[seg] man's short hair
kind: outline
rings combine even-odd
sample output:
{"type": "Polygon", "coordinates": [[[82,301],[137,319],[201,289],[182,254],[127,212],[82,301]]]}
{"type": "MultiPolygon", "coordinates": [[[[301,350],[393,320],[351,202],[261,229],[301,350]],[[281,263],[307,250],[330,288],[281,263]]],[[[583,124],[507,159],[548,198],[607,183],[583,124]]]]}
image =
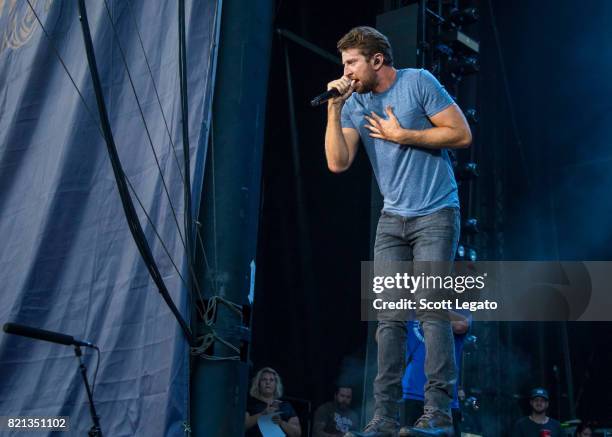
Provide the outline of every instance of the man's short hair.
{"type": "Polygon", "coordinates": [[[353,391],[352,387],[349,385],[343,385],[339,384],[341,385],[336,385],[335,389],[335,393],[333,394],[338,394],[341,389],[347,389],[351,390],[351,392],[353,391]]]}
{"type": "Polygon", "coordinates": [[[357,47],[367,60],[377,53],[383,54],[384,58],[383,64],[393,66],[393,58],[391,46],[386,36],[375,29],[367,26],[360,26],[352,29],[337,42],[337,47],[340,52],[357,47]]]}

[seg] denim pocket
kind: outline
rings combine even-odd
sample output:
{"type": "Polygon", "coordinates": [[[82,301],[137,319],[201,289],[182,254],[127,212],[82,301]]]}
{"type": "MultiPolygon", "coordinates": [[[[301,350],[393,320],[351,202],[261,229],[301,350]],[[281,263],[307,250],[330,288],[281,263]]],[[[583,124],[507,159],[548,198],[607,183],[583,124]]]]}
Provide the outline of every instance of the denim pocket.
{"type": "Polygon", "coordinates": [[[450,207],[446,207],[419,219],[419,228],[425,227],[430,235],[436,235],[439,237],[445,236],[451,239],[457,239],[460,231],[460,212],[458,208],[450,207]]]}
{"type": "Polygon", "coordinates": [[[460,221],[460,212],[458,208],[452,207],[445,207],[428,215],[422,218],[425,219],[429,222],[442,223],[451,225],[460,221]]]}

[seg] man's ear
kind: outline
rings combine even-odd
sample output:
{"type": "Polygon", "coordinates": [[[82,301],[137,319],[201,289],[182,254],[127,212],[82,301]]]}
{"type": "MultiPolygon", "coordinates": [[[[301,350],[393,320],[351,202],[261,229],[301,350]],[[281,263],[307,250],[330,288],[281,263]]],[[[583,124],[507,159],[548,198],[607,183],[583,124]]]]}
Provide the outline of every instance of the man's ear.
{"type": "Polygon", "coordinates": [[[384,62],[384,58],[382,54],[377,54],[375,55],[374,55],[372,60],[373,62],[373,67],[377,70],[381,68],[383,66],[384,62]]]}

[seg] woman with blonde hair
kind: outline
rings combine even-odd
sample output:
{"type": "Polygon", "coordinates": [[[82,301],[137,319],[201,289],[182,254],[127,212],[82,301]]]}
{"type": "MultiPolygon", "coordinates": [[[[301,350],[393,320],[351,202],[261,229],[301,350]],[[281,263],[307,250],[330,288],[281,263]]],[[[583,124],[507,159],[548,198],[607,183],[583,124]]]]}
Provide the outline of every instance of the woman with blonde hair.
{"type": "Polygon", "coordinates": [[[245,416],[245,437],[262,437],[258,424],[258,420],[263,416],[268,415],[272,415],[272,422],[279,426],[284,433],[290,437],[301,437],[301,431],[299,419],[290,403],[279,400],[283,393],[283,386],[280,377],[276,371],[269,367],[264,367],[258,371],[253,379],[249,394],[245,416]]]}

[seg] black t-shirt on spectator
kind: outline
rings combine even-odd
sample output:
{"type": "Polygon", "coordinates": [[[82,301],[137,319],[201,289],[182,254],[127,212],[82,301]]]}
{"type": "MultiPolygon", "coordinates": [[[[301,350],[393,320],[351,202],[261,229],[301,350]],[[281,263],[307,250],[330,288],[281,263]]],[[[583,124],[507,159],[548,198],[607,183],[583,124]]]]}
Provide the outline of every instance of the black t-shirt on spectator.
{"type": "MultiPolygon", "coordinates": [[[[249,396],[247,402],[247,406],[246,410],[249,415],[257,414],[266,409],[268,405],[267,403],[253,397],[249,396]]],[[[280,414],[282,421],[289,421],[290,418],[298,416],[290,403],[281,400],[276,413],[280,414]]],[[[258,424],[256,424],[245,432],[245,437],[262,437],[258,424]]]]}
{"type": "Polygon", "coordinates": [[[550,430],[550,437],[561,437],[561,428],[560,424],[556,419],[549,418],[546,424],[539,424],[533,421],[527,416],[518,420],[515,424],[512,437],[540,437],[540,432],[543,430],[550,430]]]}

